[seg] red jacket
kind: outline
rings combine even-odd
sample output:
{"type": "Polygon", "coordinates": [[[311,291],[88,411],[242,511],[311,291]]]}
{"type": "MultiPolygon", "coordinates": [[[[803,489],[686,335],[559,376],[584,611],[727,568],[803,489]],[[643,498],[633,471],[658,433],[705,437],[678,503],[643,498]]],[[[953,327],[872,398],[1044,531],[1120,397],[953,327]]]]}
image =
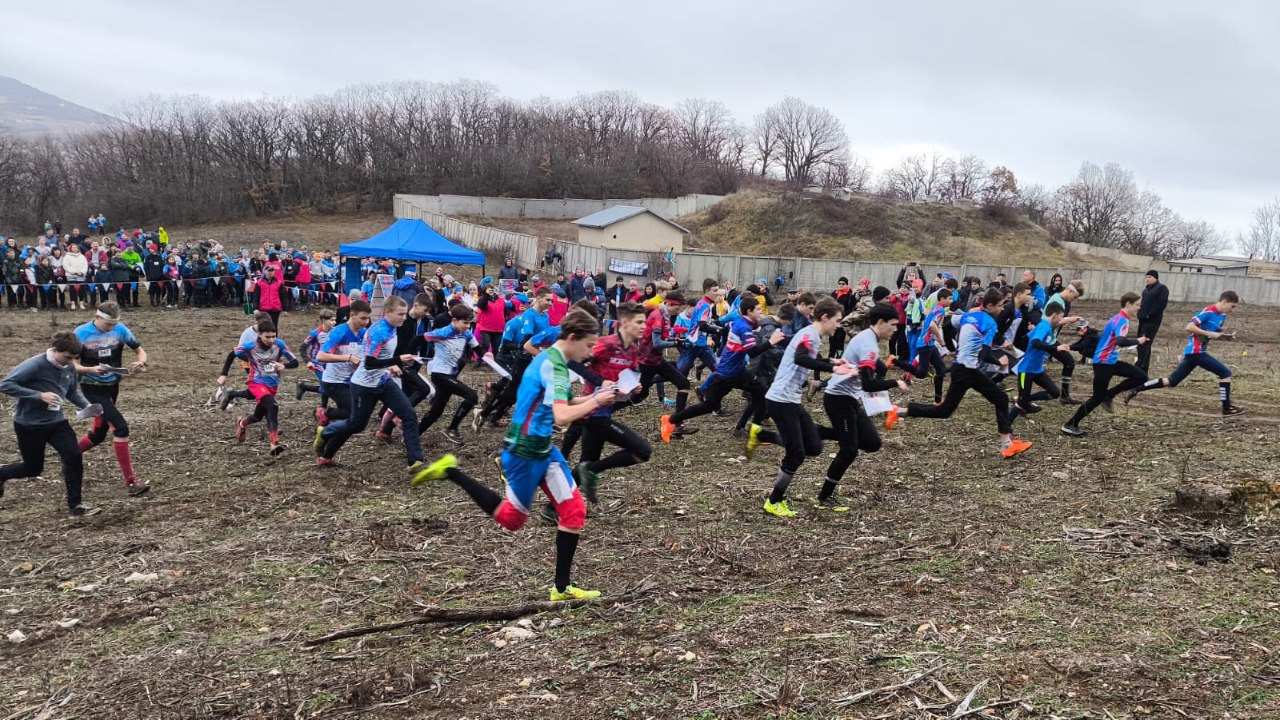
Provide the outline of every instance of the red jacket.
{"type": "Polygon", "coordinates": [[[280,294],[283,287],[283,281],[278,277],[266,278],[268,277],[259,278],[255,283],[255,291],[258,295],[258,309],[267,312],[283,310],[280,294]]]}

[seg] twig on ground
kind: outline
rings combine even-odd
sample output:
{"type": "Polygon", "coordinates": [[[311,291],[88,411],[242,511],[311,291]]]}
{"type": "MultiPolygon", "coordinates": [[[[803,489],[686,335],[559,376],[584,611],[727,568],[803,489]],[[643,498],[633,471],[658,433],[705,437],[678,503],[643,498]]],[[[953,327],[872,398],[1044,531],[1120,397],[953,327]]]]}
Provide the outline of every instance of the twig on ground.
{"type": "Polygon", "coordinates": [[[885,694],[895,694],[900,691],[909,688],[916,683],[934,674],[945,666],[939,665],[912,676],[900,683],[862,691],[836,700],[832,703],[838,707],[855,704],[873,696],[885,694]]]}

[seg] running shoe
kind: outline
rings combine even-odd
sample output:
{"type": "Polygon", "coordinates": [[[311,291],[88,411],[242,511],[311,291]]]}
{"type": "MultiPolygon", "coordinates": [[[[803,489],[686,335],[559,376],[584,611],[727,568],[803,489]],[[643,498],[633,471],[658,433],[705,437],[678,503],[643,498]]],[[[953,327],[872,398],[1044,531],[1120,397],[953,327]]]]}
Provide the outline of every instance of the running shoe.
{"type": "Polygon", "coordinates": [[[424,468],[419,468],[412,476],[411,485],[416,486],[427,481],[444,479],[447,475],[447,470],[458,467],[457,458],[451,454],[446,454],[434,462],[424,468]]]}
{"type": "Polygon", "coordinates": [[[89,516],[97,514],[101,512],[101,509],[97,507],[87,506],[83,504],[79,504],[69,510],[69,514],[74,517],[89,516]]]}
{"type": "Polygon", "coordinates": [[[765,513],[784,518],[795,517],[798,513],[790,509],[786,500],[782,500],[776,503],[772,503],[766,500],[763,507],[765,513]]]}
{"type": "Polygon", "coordinates": [[[138,497],[147,493],[150,489],[150,485],[138,481],[134,481],[127,484],[127,488],[128,494],[132,497],[138,497]]]}
{"type": "Polygon", "coordinates": [[[497,470],[500,481],[504,483],[506,482],[506,477],[503,468],[501,460],[501,456],[493,456],[493,462],[497,470]]]}
{"type": "Polygon", "coordinates": [[[322,436],[323,427],[316,427],[315,436],[313,442],[313,453],[318,456],[321,455],[326,444],[326,439],[322,436]]]}
{"type": "Polygon", "coordinates": [[[1079,428],[1075,423],[1067,423],[1061,428],[1061,432],[1064,434],[1076,437],[1080,437],[1085,435],[1085,432],[1079,428]]]}
{"type": "Polygon", "coordinates": [[[242,443],[245,442],[248,427],[247,418],[240,418],[237,422],[235,437],[238,443],[242,443]]]}
{"type": "Polygon", "coordinates": [[[666,398],[661,400],[662,405],[675,405],[676,403],[675,399],[671,398],[666,398]]]}
{"type": "Polygon", "coordinates": [[[284,446],[278,443],[271,443],[269,450],[269,456],[276,457],[284,453],[285,449],[284,446]]]}
{"type": "Polygon", "coordinates": [[[848,512],[851,508],[845,505],[841,505],[839,501],[836,497],[832,496],[833,497],[823,498],[818,500],[814,506],[823,509],[828,509],[834,512],[848,512]]]}
{"type": "Polygon", "coordinates": [[[671,415],[662,415],[660,419],[660,435],[663,442],[669,444],[676,427],[670,420],[671,415]]]}
{"type": "Polygon", "coordinates": [[[321,428],[325,427],[329,422],[325,409],[321,407],[317,407],[315,410],[315,414],[317,423],[321,428]]]}
{"type": "Polygon", "coordinates": [[[295,397],[297,401],[301,401],[304,396],[306,391],[304,387],[302,382],[298,381],[296,385],[295,397]]]}
{"type": "Polygon", "coordinates": [[[1033,443],[1028,441],[1024,441],[1014,438],[1011,442],[1009,446],[1001,449],[1001,455],[1005,458],[1010,458],[1025,451],[1031,447],[1033,443]]]}
{"type": "Polygon", "coordinates": [[[747,439],[745,445],[745,454],[749,461],[753,459],[756,452],[761,443],[759,436],[763,429],[759,424],[752,423],[747,432],[747,439]]]}
{"type": "Polygon", "coordinates": [[[336,460],[333,458],[317,457],[315,464],[317,468],[328,468],[337,466],[336,460]]]}
{"type": "Polygon", "coordinates": [[[580,600],[600,598],[602,592],[594,590],[586,590],[580,589],[571,585],[567,585],[564,591],[559,591],[552,587],[550,591],[550,602],[556,602],[576,599],[580,600]]]}
{"type": "Polygon", "coordinates": [[[1126,407],[1130,404],[1131,400],[1135,398],[1139,394],[1137,390],[1131,390],[1126,392],[1123,398],[1123,403],[1126,407]]]}
{"type": "Polygon", "coordinates": [[[900,420],[900,409],[896,406],[892,406],[886,415],[886,419],[884,425],[885,429],[888,430],[892,429],[900,420]]]}
{"type": "Polygon", "coordinates": [[[375,433],[375,440],[383,444],[391,444],[392,436],[391,434],[382,432],[383,431],[379,430],[375,433]]]}
{"type": "Polygon", "coordinates": [[[681,437],[698,433],[698,428],[690,427],[684,424],[674,426],[673,437],[681,437]]]}
{"type": "Polygon", "coordinates": [[[233,398],[231,393],[225,390],[225,388],[220,388],[221,394],[219,405],[221,411],[227,411],[233,398]]]}
{"type": "Polygon", "coordinates": [[[449,428],[442,432],[445,438],[456,445],[460,446],[465,444],[465,442],[458,430],[454,428],[449,428]]]}
{"type": "Polygon", "coordinates": [[[1223,409],[1223,416],[1235,416],[1240,415],[1245,413],[1245,409],[1232,405],[1223,409]]]}
{"type": "Polygon", "coordinates": [[[600,474],[590,469],[589,462],[584,461],[578,463],[575,469],[575,476],[581,489],[583,497],[593,504],[598,504],[597,491],[600,480],[600,474]]]}

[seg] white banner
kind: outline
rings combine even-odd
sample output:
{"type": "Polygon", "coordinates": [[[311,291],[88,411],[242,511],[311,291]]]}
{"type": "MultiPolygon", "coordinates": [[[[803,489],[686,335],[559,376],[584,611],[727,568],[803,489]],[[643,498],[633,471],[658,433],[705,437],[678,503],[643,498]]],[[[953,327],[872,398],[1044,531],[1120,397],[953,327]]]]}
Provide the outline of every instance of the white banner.
{"type": "Polygon", "coordinates": [[[628,275],[643,276],[647,275],[649,263],[645,262],[629,261],[611,257],[609,263],[609,271],[613,273],[619,273],[628,275]]]}

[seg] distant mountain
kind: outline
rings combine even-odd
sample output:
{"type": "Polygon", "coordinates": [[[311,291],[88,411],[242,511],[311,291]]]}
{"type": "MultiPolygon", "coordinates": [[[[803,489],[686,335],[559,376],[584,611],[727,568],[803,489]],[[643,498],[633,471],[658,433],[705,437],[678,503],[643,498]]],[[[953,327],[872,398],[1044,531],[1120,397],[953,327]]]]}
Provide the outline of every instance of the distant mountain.
{"type": "Polygon", "coordinates": [[[0,134],[26,136],[33,136],[48,133],[55,134],[88,130],[107,126],[115,122],[112,117],[64,100],[53,95],[46,93],[10,77],[0,76],[0,134]]]}

